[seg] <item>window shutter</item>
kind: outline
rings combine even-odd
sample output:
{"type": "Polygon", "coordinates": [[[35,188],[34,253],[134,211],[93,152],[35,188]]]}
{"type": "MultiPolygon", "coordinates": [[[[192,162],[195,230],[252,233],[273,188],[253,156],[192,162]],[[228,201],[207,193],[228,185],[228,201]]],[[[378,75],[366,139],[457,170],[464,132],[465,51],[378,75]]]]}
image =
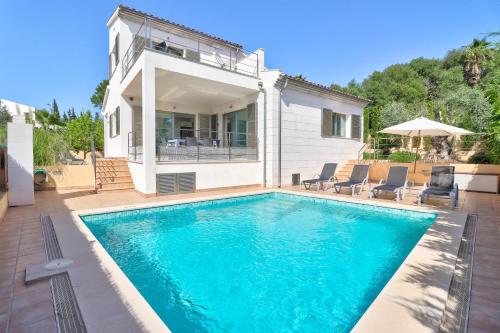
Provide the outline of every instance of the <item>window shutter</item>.
{"type": "Polygon", "coordinates": [[[352,115],[351,118],[351,138],[360,139],[361,135],[361,117],[358,115],[352,115]]]}
{"type": "Polygon", "coordinates": [[[115,113],[116,115],[116,126],[115,124],[116,131],[115,135],[119,135],[120,133],[120,108],[119,105],[116,109],[115,113]]]}
{"type": "Polygon", "coordinates": [[[324,137],[328,137],[332,136],[332,110],[327,109],[323,109],[322,112],[322,126],[321,135],[324,137]]]}
{"type": "Polygon", "coordinates": [[[113,129],[113,115],[111,115],[113,114],[109,115],[108,120],[109,121],[108,126],[109,137],[112,138],[113,136],[112,127],[113,129]]]}
{"type": "Polygon", "coordinates": [[[119,34],[118,32],[115,38],[114,53],[115,60],[115,64],[113,65],[117,66],[119,62],[119,34]]]}

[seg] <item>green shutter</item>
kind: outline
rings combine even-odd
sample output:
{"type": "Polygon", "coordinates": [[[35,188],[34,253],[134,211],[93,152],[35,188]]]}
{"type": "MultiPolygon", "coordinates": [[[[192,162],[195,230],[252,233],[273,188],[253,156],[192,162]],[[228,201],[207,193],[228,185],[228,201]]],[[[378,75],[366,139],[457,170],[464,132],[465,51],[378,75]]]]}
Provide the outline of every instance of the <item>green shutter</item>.
{"type": "Polygon", "coordinates": [[[322,122],[321,135],[324,137],[328,137],[332,136],[332,110],[327,109],[323,109],[322,112],[322,122]]]}

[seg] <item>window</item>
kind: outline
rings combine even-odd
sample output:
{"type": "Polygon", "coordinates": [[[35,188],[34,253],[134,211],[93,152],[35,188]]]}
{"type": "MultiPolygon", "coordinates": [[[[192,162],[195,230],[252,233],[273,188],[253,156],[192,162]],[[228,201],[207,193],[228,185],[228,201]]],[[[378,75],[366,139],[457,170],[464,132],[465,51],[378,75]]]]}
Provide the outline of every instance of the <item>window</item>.
{"type": "Polygon", "coordinates": [[[115,40],[113,48],[109,56],[109,76],[110,78],[113,74],[119,62],[119,34],[115,35],[115,40]]]}
{"type": "Polygon", "coordinates": [[[118,106],[115,111],[110,115],[109,122],[109,135],[110,137],[114,137],[120,134],[120,107],[118,106]]]}
{"type": "Polygon", "coordinates": [[[337,136],[338,137],[346,137],[346,115],[344,114],[336,113],[331,110],[327,109],[322,109],[322,136],[325,137],[337,136]]]}
{"type": "Polygon", "coordinates": [[[256,130],[256,103],[248,104],[245,109],[239,110],[224,114],[223,118],[224,127],[225,145],[235,147],[251,147],[253,148],[257,146],[256,130]]]}
{"type": "Polygon", "coordinates": [[[361,116],[357,115],[352,115],[351,118],[351,138],[356,139],[360,139],[361,137],[361,116]]]}

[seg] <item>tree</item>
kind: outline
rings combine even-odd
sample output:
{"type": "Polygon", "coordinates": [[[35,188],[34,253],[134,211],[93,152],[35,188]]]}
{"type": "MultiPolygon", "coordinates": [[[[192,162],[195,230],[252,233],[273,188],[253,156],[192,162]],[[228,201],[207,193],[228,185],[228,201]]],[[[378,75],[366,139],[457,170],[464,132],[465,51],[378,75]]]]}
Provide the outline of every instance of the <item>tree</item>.
{"type": "Polygon", "coordinates": [[[425,111],[424,109],[415,107],[413,108],[401,102],[392,102],[381,109],[380,125],[384,128],[402,123],[424,115],[425,111]]]}
{"type": "Polygon", "coordinates": [[[94,120],[93,129],[94,139],[95,149],[99,151],[103,151],[104,149],[104,124],[103,120],[99,118],[94,120]]]}
{"type": "Polygon", "coordinates": [[[77,118],[76,113],[74,109],[74,107],[70,107],[67,112],[68,114],[68,118],[69,120],[73,120],[77,118]]]}
{"type": "Polygon", "coordinates": [[[487,132],[490,123],[493,117],[493,106],[485,95],[481,90],[471,88],[464,86],[447,96],[437,103],[442,108],[443,120],[446,124],[447,123],[470,130],[477,133],[482,133],[487,132]]]}
{"type": "Polygon", "coordinates": [[[40,124],[41,127],[45,129],[49,128],[50,122],[50,112],[45,109],[37,109],[35,112],[35,117],[36,121],[40,124]]]}
{"type": "Polygon", "coordinates": [[[465,48],[463,65],[464,75],[466,78],[468,83],[472,88],[479,84],[483,70],[483,65],[487,60],[491,58],[491,54],[490,43],[484,39],[474,39],[472,43],[465,48]]]}
{"type": "Polygon", "coordinates": [[[6,127],[6,125],[7,123],[12,121],[12,116],[7,109],[7,107],[5,106],[0,106],[0,127],[6,127]]]}
{"type": "Polygon", "coordinates": [[[56,101],[54,98],[51,107],[51,109],[49,119],[49,124],[52,125],[61,125],[61,119],[58,106],[56,101]]]}
{"type": "Polygon", "coordinates": [[[392,102],[412,103],[421,101],[426,99],[427,94],[427,90],[423,80],[414,69],[407,64],[398,64],[387,67],[383,72],[376,71],[363,81],[362,86],[364,92],[364,96],[372,101],[372,106],[378,106],[382,107],[392,102]]]}
{"type": "Polygon", "coordinates": [[[110,81],[106,79],[102,81],[96,86],[94,93],[91,97],[90,99],[92,103],[95,107],[102,108],[102,106],[105,94],[106,89],[110,81]]]}
{"type": "Polygon", "coordinates": [[[92,127],[92,117],[90,111],[87,111],[82,113],[79,117],[68,122],[66,129],[66,135],[67,141],[72,148],[73,149],[78,152],[83,152],[85,158],[87,153],[90,152],[91,147],[90,142],[90,138],[92,127]]]}
{"type": "Polygon", "coordinates": [[[84,153],[84,158],[86,157],[87,153],[91,151],[91,136],[93,135],[96,150],[102,151],[104,147],[104,124],[102,119],[93,119],[91,112],[87,110],[78,117],[68,122],[66,128],[66,135],[67,141],[73,150],[84,153]]]}

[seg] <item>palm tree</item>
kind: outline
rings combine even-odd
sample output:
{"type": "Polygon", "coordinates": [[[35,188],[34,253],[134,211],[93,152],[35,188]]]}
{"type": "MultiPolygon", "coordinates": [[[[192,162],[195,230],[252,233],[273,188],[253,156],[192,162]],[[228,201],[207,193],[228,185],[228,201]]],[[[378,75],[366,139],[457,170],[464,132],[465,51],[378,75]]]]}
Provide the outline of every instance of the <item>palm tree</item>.
{"type": "Polygon", "coordinates": [[[490,42],[489,42],[484,39],[474,39],[471,45],[467,46],[464,51],[464,61],[463,65],[464,75],[466,78],[468,83],[471,87],[475,87],[480,82],[484,62],[490,58],[491,56],[490,42]]]}

